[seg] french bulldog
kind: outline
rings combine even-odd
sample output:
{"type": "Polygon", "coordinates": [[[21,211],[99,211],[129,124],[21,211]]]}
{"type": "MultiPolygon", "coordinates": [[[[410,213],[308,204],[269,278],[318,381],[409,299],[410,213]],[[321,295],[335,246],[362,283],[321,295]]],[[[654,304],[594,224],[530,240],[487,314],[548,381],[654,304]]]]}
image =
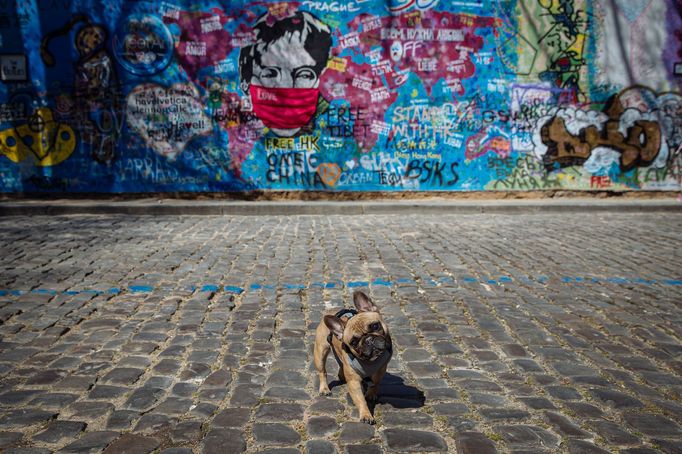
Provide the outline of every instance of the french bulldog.
{"type": "Polygon", "coordinates": [[[322,395],[331,395],[327,381],[325,364],[328,354],[332,350],[339,365],[339,381],[347,383],[349,393],[359,412],[360,421],[370,424],[375,424],[375,420],[369,410],[367,402],[376,402],[378,395],[378,388],[392,356],[392,343],[389,331],[378,309],[367,295],[357,289],[353,294],[353,301],[356,309],[328,310],[324,315],[316,331],[314,350],[314,363],[319,375],[320,384],[318,392],[322,395]],[[367,394],[363,395],[363,386],[364,381],[371,381],[367,394]]]}

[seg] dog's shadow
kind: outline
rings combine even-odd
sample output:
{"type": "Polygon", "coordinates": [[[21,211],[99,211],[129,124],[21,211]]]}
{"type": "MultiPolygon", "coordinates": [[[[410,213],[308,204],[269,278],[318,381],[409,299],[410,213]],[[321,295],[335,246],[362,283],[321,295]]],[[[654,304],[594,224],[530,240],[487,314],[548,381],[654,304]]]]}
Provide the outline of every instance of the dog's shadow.
{"type": "MultiPolygon", "coordinates": [[[[425,402],[425,397],[423,391],[413,386],[407,385],[401,377],[390,373],[386,373],[383,378],[379,386],[379,393],[377,402],[368,402],[369,409],[373,414],[375,405],[389,405],[395,408],[403,409],[406,408],[420,408],[424,406],[425,402]]],[[[329,385],[331,390],[340,385],[346,384],[338,380],[334,380],[329,385]]]]}

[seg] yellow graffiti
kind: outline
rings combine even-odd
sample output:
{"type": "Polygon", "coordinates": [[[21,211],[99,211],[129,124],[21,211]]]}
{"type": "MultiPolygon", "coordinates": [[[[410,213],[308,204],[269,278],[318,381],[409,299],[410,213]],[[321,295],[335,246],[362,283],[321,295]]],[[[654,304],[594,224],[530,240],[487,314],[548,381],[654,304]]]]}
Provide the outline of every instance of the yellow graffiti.
{"type": "Polygon", "coordinates": [[[346,70],[347,64],[346,59],[338,57],[332,57],[328,62],[327,67],[333,70],[335,70],[339,72],[345,72],[346,70]]]}
{"type": "Polygon", "coordinates": [[[552,14],[560,14],[562,11],[563,13],[562,8],[561,1],[559,0],[539,0],[539,3],[541,7],[548,10],[552,14]]]}
{"type": "Polygon", "coordinates": [[[11,161],[18,163],[30,157],[34,158],[37,166],[50,166],[58,164],[68,158],[76,148],[76,135],[71,127],[63,123],[57,123],[53,118],[52,111],[48,108],[43,107],[36,110],[25,124],[0,131],[0,154],[7,156],[11,161]]]}

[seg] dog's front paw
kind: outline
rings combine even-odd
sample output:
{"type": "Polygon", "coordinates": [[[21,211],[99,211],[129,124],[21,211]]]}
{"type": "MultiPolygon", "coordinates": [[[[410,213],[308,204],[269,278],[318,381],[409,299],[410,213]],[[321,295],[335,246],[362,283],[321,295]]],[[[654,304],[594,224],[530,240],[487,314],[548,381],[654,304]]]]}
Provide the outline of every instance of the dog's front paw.
{"type": "Polygon", "coordinates": [[[327,391],[320,391],[319,394],[321,396],[331,396],[332,394],[333,393],[329,390],[325,390],[327,391]]]}
{"type": "Polygon", "coordinates": [[[371,417],[366,417],[361,419],[361,422],[371,425],[375,425],[376,423],[375,419],[374,418],[370,416],[371,417]]]}

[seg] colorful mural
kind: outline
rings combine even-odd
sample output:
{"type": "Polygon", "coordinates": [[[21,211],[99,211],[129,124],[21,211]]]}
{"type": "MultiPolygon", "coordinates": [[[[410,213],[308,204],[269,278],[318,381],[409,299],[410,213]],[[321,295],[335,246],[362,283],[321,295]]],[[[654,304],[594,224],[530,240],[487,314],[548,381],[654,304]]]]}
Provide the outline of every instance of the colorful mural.
{"type": "Polygon", "coordinates": [[[282,2],[234,0],[0,0],[0,192],[214,192],[262,190],[364,191],[681,190],[682,183],[682,13],[677,0],[376,0],[282,2]]]}

